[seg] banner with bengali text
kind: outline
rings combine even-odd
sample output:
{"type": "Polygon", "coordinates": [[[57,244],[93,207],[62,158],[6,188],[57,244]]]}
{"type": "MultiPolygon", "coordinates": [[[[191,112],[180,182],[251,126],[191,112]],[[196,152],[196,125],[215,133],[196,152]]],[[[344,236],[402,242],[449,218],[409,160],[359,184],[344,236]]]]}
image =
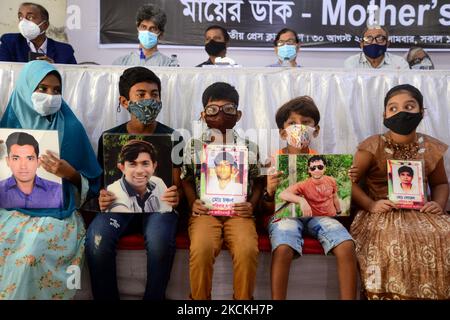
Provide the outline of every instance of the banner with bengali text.
{"type": "Polygon", "coordinates": [[[101,47],[135,47],[137,43],[136,11],[143,4],[152,3],[161,7],[167,13],[167,22],[164,34],[160,41],[161,45],[184,46],[204,46],[204,31],[209,25],[217,24],[226,28],[231,38],[230,47],[271,48],[278,31],[286,27],[295,30],[298,34],[302,47],[318,50],[346,50],[358,48],[361,34],[368,23],[386,26],[390,34],[391,48],[408,48],[416,45],[439,51],[450,51],[450,0],[320,0],[145,0],[100,0],[100,34],[99,38],[101,47]]]}

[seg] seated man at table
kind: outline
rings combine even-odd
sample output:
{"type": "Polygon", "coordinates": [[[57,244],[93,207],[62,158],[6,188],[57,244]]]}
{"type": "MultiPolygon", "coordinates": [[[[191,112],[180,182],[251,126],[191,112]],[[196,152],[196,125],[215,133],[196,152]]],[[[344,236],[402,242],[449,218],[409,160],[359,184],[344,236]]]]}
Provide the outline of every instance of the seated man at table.
{"type": "Polygon", "coordinates": [[[74,51],[71,45],[56,41],[46,36],[46,32],[49,27],[49,12],[41,5],[29,2],[25,2],[20,5],[18,13],[19,24],[18,27],[21,33],[12,33],[4,34],[0,39],[0,61],[19,62],[27,62],[32,59],[46,60],[51,63],[72,64],[77,64],[76,60],[74,56],[74,51]]]}
{"type": "Polygon", "coordinates": [[[167,56],[158,51],[158,42],[162,36],[163,36],[167,19],[166,13],[160,8],[152,4],[146,4],[139,8],[136,15],[136,25],[138,33],[139,45],[139,50],[135,50],[124,56],[118,58],[111,64],[115,65],[136,66],[178,66],[178,61],[176,58],[167,56]]]}
{"type": "Polygon", "coordinates": [[[379,26],[375,27],[365,28],[360,44],[360,48],[364,51],[346,59],[344,63],[345,68],[352,69],[358,68],[371,69],[391,69],[395,70],[402,69],[409,69],[409,66],[405,59],[399,56],[393,55],[387,52],[386,51],[390,44],[388,32],[386,28],[379,26]]]}
{"type": "Polygon", "coordinates": [[[227,52],[227,48],[229,45],[230,37],[226,29],[218,25],[212,25],[207,28],[204,35],[205,39],[205,50],[209,57],[209,59],[198,65],[196,67],[210,66],[222,61],[229,64],[234,64],[234,61],[226,57],[227,52]]]}

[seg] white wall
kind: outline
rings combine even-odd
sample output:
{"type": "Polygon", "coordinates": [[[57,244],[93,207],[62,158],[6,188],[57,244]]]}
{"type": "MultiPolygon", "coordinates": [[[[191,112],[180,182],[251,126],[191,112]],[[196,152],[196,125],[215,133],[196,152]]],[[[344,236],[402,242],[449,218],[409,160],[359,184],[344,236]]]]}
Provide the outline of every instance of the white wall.
{"type": "MultiPolygon", "coordinates": [[[[64,32],[66,19],[66,6],[67,8],[66,0],[30,0],[33,2],[40,4],[46,8],[49,13],[51,25],[47,32],[48,36],[59,41],[68,41],[64,32]]],[[[1,15],[0,30],[0,35],[7,33],[18,33],[18,10],[21,3],[26,2],[25,0],[0,0],[0,11],[1,15]]]]}
{"type": "MultiPolygon", "coordinates": [[[[128,53],[131,49],[100,49],[98,44],[99,20],[99,7],[98,0],[67,0],[68,6],[72,5],[76,5],[80,7],[81,19],[81,28],[78,30],[67,30],[69,41],[75,50],[77,61],[80,62],[92,61],[100,64],[109,64],[117,57],[128,53]]],[[[342,67],[344,59],[355,52],[330,52],[302,51],[298,61],[302,66],[309,67],[342,67]]],[[[232,58],[241,65],[251,67],[264,66],[276,62],[276,57],[272,50],[259,50],[229,49],[228,56],[232,58]]],[[[190,49],[168,48],[160,47],[160,51],[168,55],[177,54],[181,66],[185,67],[194,66],[206,60],[207,56],[202,46],[197,49],[190,49]]],[[[431,52],[430,54],[436,67],[440,69],[450,69],[450,52],[431,52]]],[[[406,51],[401,51],[394,54],[404,55],[406,51]]]]}

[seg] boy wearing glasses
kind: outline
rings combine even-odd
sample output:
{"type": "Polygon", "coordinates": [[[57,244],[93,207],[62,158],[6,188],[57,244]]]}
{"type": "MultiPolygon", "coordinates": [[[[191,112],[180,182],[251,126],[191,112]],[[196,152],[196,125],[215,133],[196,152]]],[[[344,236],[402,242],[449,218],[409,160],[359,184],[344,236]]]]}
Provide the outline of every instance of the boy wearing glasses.
{"type": "Polygon", "coordinates": [[[354,68],[377,69],[409,69],[409,65],[404,58],[386,52],[390,44],[388,32],[384,27],[376,26],[378,27],[366,27],[363,33],[363,36],[360,43],[360,48],[364,51],[346,59],[344,63],[345,68],[354,69],[354,68]]]}
{"type": "MultiPolygon", "coordinates": [[[[291,262],[302,255],[303,239],[303,232],[306,232],[320,241],[326,254],[332,252],[336,257],[341,299],[356,299],[356,265],[355,250],[353,240],[346,228],[338,221],[331,217],[339,214],[341,210],[337,194],[337,185],[335,179],[325,175],[326,167],[325,157],[315,154],[315,150],[309,149],[310,137],[318,135],[320,115],[318,108],[310,97],[305,96],[296,98],[288,102],[278,109],[276,116],[276,120],[282,138],[288,141],[288,146],[278,154],[310,154],[307,168],[310,178],[305,181],[294,184],[279,195],[283,200],[300,204],[304,216],[296,219],[290,218],[280,219],[273,215],[269,221],[268,228],[272,249],[271,284],[272,300],[282,300],[286,299],[291,262]],[[307,133],[302,139],[300,132],[307,133]],[[310,127],[310,133],[304,127],[310,127]]],[[[263,205],[269,212],[274,213],[274,193],[281,180],[282,171],[267,175],[267,188],[263,197],[263,205]]],[[[352,181],[357,175],[357,170],[353,167],[348,171],[352,181]]]]}
{"type": "Polygon", "coordinates": [[[253,211],[262,193],[262,182],[260,178],[259,156],[257,146],[248,140],[241,138],[233,128],[242,115],[242,111],[238,110],[239,96],[235,88],[228,83],[218,82],[209,86],[204,92],[202,98],[204,109],[201,114],[202,120],[206,122],[208,128],[202,135],[201,139],[191,139],[186,146],[181,176],[183,188],[192,212],[189,220],[190,254],[190,275],[191,299],[198,300],[211,299],[213,268],[214,262],[224,243],[232,256],[233,266],[233,283],[234,293],[233,298],[239,300],[249,300],[253,298],[256,276],[258,249],[258,239],[253,211]],[[201,155],[204,144],[212,144],[245,145],[248,149],[248,171],[247,202],[234,204],[234,216],[224,217],[211,216],[208,209],[200,198],[201,155]]]}
{"type": "Polygon", "coordinates": [[[174,67],[179,66],[178,60],[173,57],[169,57],[159,52],[157,47],[159,39],[163,36],[167,18],[166,14],[162,9],[155,5],[151,4],[145,4],[138,9],[136,16],[136,24],[139,42],[139,50],[133,51],[126,55],[118,58],[112,63],[113,65],[134,66],[170,66],[174,67]]]}

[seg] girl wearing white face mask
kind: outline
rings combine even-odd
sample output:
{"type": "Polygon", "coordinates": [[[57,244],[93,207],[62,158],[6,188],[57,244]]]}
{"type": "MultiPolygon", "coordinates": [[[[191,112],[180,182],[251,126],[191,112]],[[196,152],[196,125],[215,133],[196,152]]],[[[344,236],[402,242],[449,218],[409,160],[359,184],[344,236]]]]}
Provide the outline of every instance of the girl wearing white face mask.
{"type": "MultiPolygon", "coordinates": [[[[68,278],[66,271],[70,265],[83,266],[85,232],[84,223],[76,208],[81,206],[88,194],[94,194],[98,192],[101,170],[84,128],[61,97],[61,76],[53,66],[45,61],[31,61],[23,67],[0,123],[0,127],[42,130],[57,130],[59,138],[59,154],[45,149],[40,153],[41,167],[45,170],[62,178],[63,198],[63,207],[50,209],[21,209],[8,210],[0,208],[0,220],[1,230],[7,239],[12,239],[11,244],[0,240],[0,259],[5,262],[0,264],[0,290],[3,294],[2,298],[26,300],[34,298],[39,300],[60,299],[72,299],[77,290],[70,290],[65,284],[68,278]],[[25,226],[39,226],[39,228],[16,228],[20,225],[25,226]],[[7,256],[2,253],[8,252],[7,256]]],[[[41,200],[44,204],[46,199],[41,200]]]]}
{"type": "Polygon", "coordinates": [[[296,32],[291,29],[285,28],[279,31],[274,41],[274,50],[277,55],[278,59],[277,63],[267,66],[270,67],[299,67],[296,60],[297,56],[300,46],[298,37],[296,32]]]}

